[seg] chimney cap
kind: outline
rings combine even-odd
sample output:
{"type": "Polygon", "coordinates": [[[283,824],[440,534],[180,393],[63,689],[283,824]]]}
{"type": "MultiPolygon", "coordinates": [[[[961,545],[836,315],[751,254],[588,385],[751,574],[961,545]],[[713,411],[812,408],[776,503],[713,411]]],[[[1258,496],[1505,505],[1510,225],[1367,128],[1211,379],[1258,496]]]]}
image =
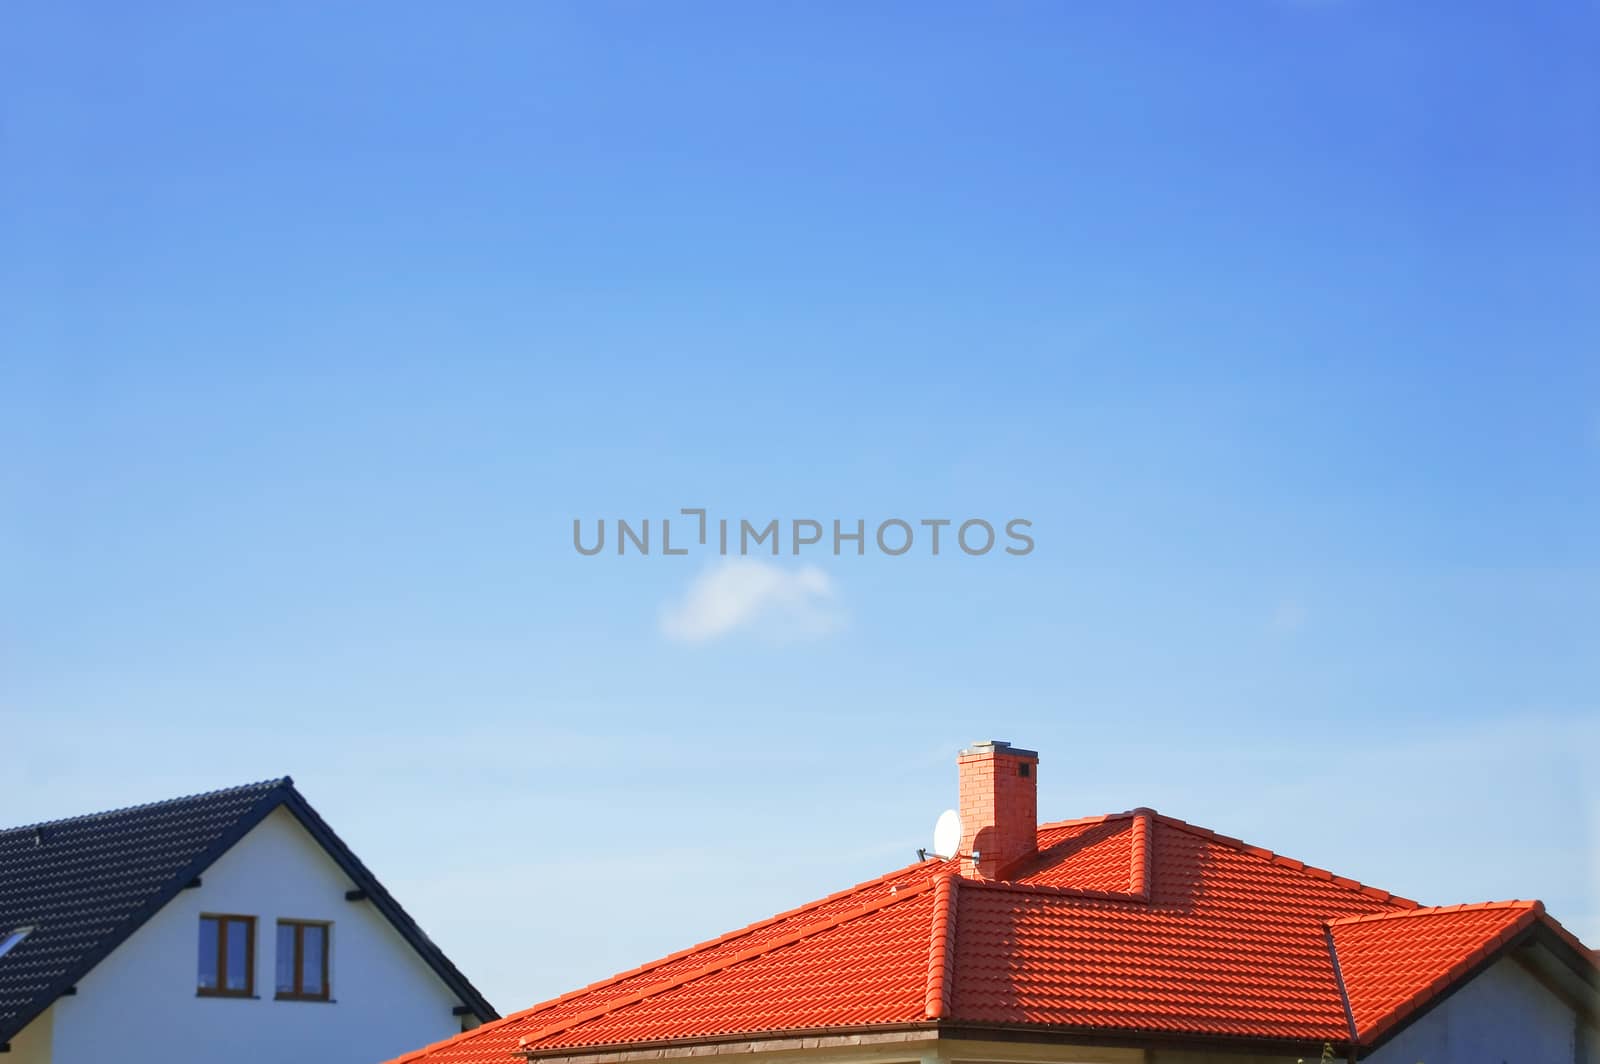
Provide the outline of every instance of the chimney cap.
{"type": "Polygon", "coordinates": [[[1029,750],[1013,747],[1010,742],[998,740],[980,740],[972,743],[971,746],[960,751],[961,756],[992,754],[1005,754],[1009,756],[1033,758],[1037,760],[1039,756],[1037,751],[1029,750]]]}

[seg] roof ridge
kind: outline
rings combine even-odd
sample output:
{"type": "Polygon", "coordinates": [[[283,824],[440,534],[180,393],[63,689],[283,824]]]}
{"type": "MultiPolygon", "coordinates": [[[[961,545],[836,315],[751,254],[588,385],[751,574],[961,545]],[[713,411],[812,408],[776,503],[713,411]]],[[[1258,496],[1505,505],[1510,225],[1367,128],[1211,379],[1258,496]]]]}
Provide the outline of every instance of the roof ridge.
{"type": "MultiPolygon", "coordinates": [[[[478,1035],[514,1022],[526,1020],[542,1011],[659,968],[826,905],[855,893],[861,892],[906,874],[930,862],[917,862],[891,871],[794,908],[781,912],[679,950],[638,966],[592,982],[465,1032],[448,1037],[392,1059],[388,1064],[399,1064],[419,1058],[451,1042],[470,1036],[478,1035]]],[[[939,865],[949,865],[951,861],[940,861],[939,865]]]]}
{"type": "Polygon", "coordinates": [[[1153,876],[1153,861],[1154,857],[1153,832],[1150,828],[1153,811],[1146,809],[1136,810],[1130,825],[1130,868],[1129,891],[1147,901],[1151,895],[1153,876]]]}
{"type": "Polygon", "coordinates": [[[950,1011],[956,954],[955,940],[957,931],[956,908],[960,877],[951,872],[936,878],[934,909],[931,923],[925,1007],[926,1019],[944,1019],[950,1011]]]}
{"type": "Polygon", "coordinates": [[[1269,861],[1276,865],[1304,873],[1310,877],[1334,884],[1386,904],[1392,904],[1405,909],[1421,908],[1420,903],[1347,877],[1338,876],[1332,872],[1220,833],[1153,810],[1146,810],[1153,819],[1169,826],[1269,861]]]}
{"type": "Polygon", "coordinates": [[[1154,812],[1143,808],[1136,810],[1130,810],[1119,813],[1102,814],[1037,824],[1036,831],[1071,827],[1084,826],[1131,817],[1137,812],[1154,812]]]}
{"type": "Polygon", "coordinates": [[[1328,928],[1360,923],[1473,911],[1500,909],[1528,909],[1540,914],[1545,913],[1545,907],[1540,900],[1505,900],[1437,906],[1419,906],[1415,908],[1396,911],[1365,914],[1332,919],[1325,922],[1328,928]]]}
{"type": "Polygon", "coordinates": [[[969,887],[1066,898],[1148,904],[1148,896],[1122,891],[1108,891],[1006,880],[982,880],[962,877],[962,886],[969,887]]]}
{"type": "Polygon", "coordinates": [[[148,810],[190,801],[229,794],[259,791],[264,794],[284,786],[293,786],[292,776],[285,776],[267,779],[149,802],[141,803],[88,813],[0,828],[0,836],[75,823],[148,810]]]}
{"type": "Polygon", "coordinates": [[[887,895],[828,918],[810,923],[778,937],[669,978],[552,1024],[519,1039],[519,1045],[526,1047],[557,1034],[661,993],[793,944],[820,932],[840,926],[852,920],[874,913],[934,888],[940,880],[931,876],[923,882],[910,885],[903,890],[893,886],[887,895]]]}

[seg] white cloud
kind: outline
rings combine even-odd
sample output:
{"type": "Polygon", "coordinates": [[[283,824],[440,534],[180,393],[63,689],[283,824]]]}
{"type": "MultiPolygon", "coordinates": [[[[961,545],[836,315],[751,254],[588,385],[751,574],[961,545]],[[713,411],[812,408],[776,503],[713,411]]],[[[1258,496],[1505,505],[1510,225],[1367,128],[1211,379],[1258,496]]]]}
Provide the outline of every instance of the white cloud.
{"type": "Polygon", "coordinates": [[[777,641],[825,637],[843,624],[843,614],[836,601],[836,589],[829,575],[814,565],[789,570],[771,563],[742,558],[725,560],[696,577],[680,600],[662,607],[659,630],[668,638],[683,642],[706,642],[747,627],[777,641]]]}

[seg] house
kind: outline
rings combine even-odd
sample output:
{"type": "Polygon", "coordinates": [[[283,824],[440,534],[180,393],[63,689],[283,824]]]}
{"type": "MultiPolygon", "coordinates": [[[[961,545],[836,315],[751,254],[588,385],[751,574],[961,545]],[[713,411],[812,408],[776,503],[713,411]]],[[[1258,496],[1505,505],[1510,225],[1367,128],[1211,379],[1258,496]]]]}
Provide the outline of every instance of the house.
{"type": "Polygon", "coordinates": [[[18,1064],[87,1064],[91,1062],[275,1064],[369,1064],[407,1048],[496,1019],[494,1010],[285,778],[190,797],[0,831],[0,1050],[18,1064]]]}
{"type": "Polygon", "coordinates": [[[1535,901],[1428,907],[1147,809],[1040,825],[1036,820],[1037,754],[998,742],[977,743],[958,757],[962,834],[955,858],[925,860],[403,1056],[395,1064],[621,1064],[724,1057],[764,1064],[1120,1064],[1224,1064],[1321,1058],[1325,1052],[1380,1064],[1563,1064],[1596,1061],[1597,974],[1594,957],[1535,901]]]}

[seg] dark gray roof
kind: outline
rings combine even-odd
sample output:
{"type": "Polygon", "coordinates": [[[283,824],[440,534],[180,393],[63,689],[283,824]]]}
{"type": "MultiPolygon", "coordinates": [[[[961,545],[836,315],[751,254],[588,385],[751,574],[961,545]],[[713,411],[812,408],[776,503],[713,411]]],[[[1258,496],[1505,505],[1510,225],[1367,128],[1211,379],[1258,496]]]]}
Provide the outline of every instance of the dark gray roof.
{"type": "Polygon", "coordinates": [[[432,942],[285,778],[113,811],[0,830],[0,937],[22,926],[35,929],[0,959],[0,1043],[9,1040],[274,809],[285,805],[351,877],[352,889],[362,891],[482,1021],[498,1015],[432,942]]]}

